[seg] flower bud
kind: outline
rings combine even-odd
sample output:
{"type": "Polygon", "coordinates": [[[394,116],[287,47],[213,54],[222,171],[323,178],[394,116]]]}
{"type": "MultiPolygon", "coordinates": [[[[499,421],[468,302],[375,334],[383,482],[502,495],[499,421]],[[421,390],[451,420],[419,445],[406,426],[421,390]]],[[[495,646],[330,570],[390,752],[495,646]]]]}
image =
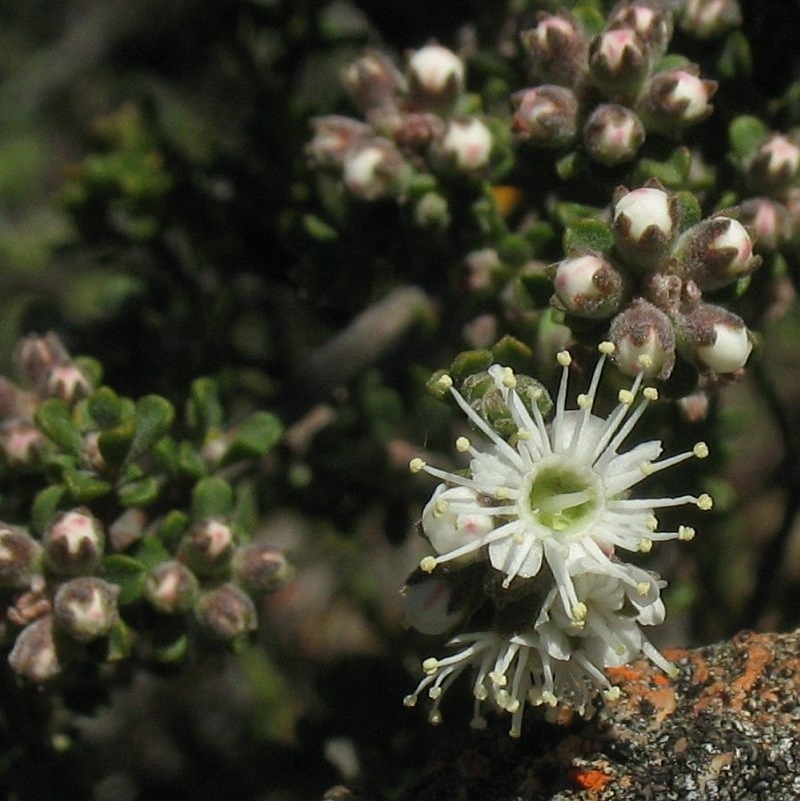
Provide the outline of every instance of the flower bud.
{"type": "Polygon", "coordinates": [[[92,390],[91,383],[82,370],[74,364],[56,365],[45,374],[43,391],[46,396],[58,398],[70,402],[78,400],[89,395],[92,390]]]}
{"type": "Polygon", "coordinates": [[[612,225],[616,248],[628,264],[643,270],[653,269],[659,265],[670,250],[678,229],[678,216],[673,199],[663,190],[653,187],[642,187],[621,195],[615,202],[612,217],[612,225]]]}
{"type": "Polygon", "coordinates": [[[234,580],[248,592],[257,594],[276,592],[289,582],[294,575],[294,570],[287,560],[284,553],[280,549],[262,542],[254,542],[237,550],[233,558],[232,569],[234,580]]]}
{"type": "Polygon", "coordinates": [[[28,588],[34,574],[39,573],[42,549],[41,545],[24,530],[0,523],[0,587],[18,589],[28,588]]]}
{"type": "Polygon", "coordinates": [[[737,0],[685,0],[680,21],[680,28],[692,36],[703,39],[714,38],[741,24],[742,20],[741,12],[737,0]]]}
{"type": "Polygon", "coordinates": [[[430,576],[414,581],[417,576],[414,573],[402,591],[405,600],[404,611],[404,625],[426,635],[438,635],[450,630],[465,618],[465,608],[459,608],[454,602],[452,588],[446,579],[430,576]]]}
{"type": "Polygon", "coordinates": [[[184,563],[200,577],[218,575],[228,570],[236,545],[234,534],[230,526],[221,520],[210,518],[196,523],[184,534],[177,551],[177,558],[184,563]]]}
{"type": "Polygon", "coordinates": [[[159,611],[169,614],[185,612],[192,608],[199,594],[199,583],[192,571],[182,563],[175,560],[170,560],[157,565],[148,573],[144,587],[144,596],[153,607],[159,611]]]}
{"type": "Polygon", "coordinates": [[[583,135],[584,147],[592,159],[610,168],[629,161],[635,157],[645,140],[645,130],[642,123],[634,112],[626,107],[615,104],[600,104],[593,110],[584,127],[583,135]]]}
{"type": "Polygon", "coordinates": [[[503,267],[496,250],[489,248],[471,251],[465,258],[465,262],[467,270],[466,285],[468,290],[474,292],[485,290],[490,288],[496,275],[502,271],[503,267]]]}
{"type": "Polygon", "coordinates": [[[22,339],[17,348],[15,355],[15,360],[21,373],[31,386],[38,386],[44,379],[46,374],[50,372],[54,367],[68,364],[70,360],[69,354],[57,335],[51,332],[42,337],[38,336],[30,336],[22,339]]]}
{"type": "Polygon", "coordinates": [[[257,612],[252,600],[241,588],[231,583],[226,583],[201,595],[194,608],[195,617],[204,631],[215,639],[225,642],[230,642],[255,630],[257,626],[257,612]]]}
{"type": "Polygon", "coordinates": [[[413,104],[419,107],[432,108],[448,107],[461,95],[464,85],[465,72],[464,65],[460,58],[449,49],[437,44],[430,44],[412,53],[409,58],[407,68],[407,76],[410,98],[413,104]]]}
{"type": "Polygon", "coordinates": [[[435,114],[423,112],[404,114],[400,124],[393,137],[398,146],[407,152],[418,153],[424,153],[434,141],[441,139],[445,133],[445,122],[435,114]]]}
{"type": "Polygon", "coordinates": [[[651,63],[655,63],[666,51],[673,33],[673,27],[672,16],[668,10],[654,8],[644,3],[622,3],[613,11],[609,20],[609,29],[624,27],[632,29],[641,37],[648,49],[651,63]]]}
{"type": "Polygon", "coordinates": [[[602,32],[593,39],[589,48],[589,69],[593,81],[606,95],[616,95],[620,94],[633,96],[637,93],[648,73],[649,67],[649,57],[647,45],[634,29],[627,27],[618,27],[602,32]]]}
{"type": "Polygon", "coordinates": [[[538,146],[558,148],[571,143],[576,138],[578,127],[578,99],[571,90],[555,85],[544,85],[523,90],[512,95],[511,100],[514,111],[512,123],[512,129],[520,138],[538,146]]]}
{"type": "Polygon", "coordinates": [[[372,135],[372,128],[364,123],[344,116],[335,115],[312,118],[311,123],[314,133],[312,140],[305,147],[305,154],[311,166],[324,169],[339,169],[343,166],[346,156],[358,143],[372,135]]]}
{"type": "Polygon", "coordinates": [[[437,192],[427,192],[414,204],[414,220],[416,224],[424,228],[443,231],[449,227],[451,220],[448,201],[445,196],[437,192]]]}
{"type": "Polygon", "coordinates": [[[675,335],[672,324],[666,314],[647,301],[637,297],[631,305],[613,319],[608,338],[616,345],[612,358],[617,367],[625,374],[634,376],[641,372],[647,377],[655,377],[664,380],[670,376],[675,362],[675,335]]]}
{"type": "Polygon", "coordinates": [[[636,109],[648,132],[656,132],[668,135],[677,135],[687,127],[701,121],[710,115],[713,109],[709,101],[716,91],[718,84],[714,81],[700,79],[695,73],[698,68],[675,69],[655,74],[648,82],[637,104],[636,109]]]}
{"type": "Polygon", "coordinates": [[[399,92],[404,89],[404,78],[388,57],[374,50],[367,50],[363,56],[344,68],[341,77],[342,85],[353,102],[362,112],[394,102],[399,92]]]}
{"type": "Polygon", "coordinates": [[[719,374],[733,373],[745,366],[752,349],[752,341],[749,333],[741,318],[725,309],[711,304],[701,303],[689,313],[681,316],[679,323],[679,340],[682,353],[701,369],[719,374]]]}
{"type": "MultiPolygon", "coordinates": [[[[421,522],[423,532],[436,552],[440,554],[448,552],[483,536],[495,528],[494,519],[489,515],[477,514],[472,512],[463,513],[458,510],[464,506],[473,507],[478,503],[475,491],[465,487],[447,487],[441,483],[436,489],[423,510],[421,522]]],[[[477,551],[462,558],[467,561],[475,560],[477,551]]]]}
{"type": "Polygon", "coordinates": [[[793,225],[788,209],[783,204],[766,197],[758,197],[745,199],[740,205],[740,220],[754,232],[755,238],[754,246],[763,251],[775,250],[791,238],[793,233],[793,225]]]}
{"type": "Polygon", "coordinates": [[[108,535],[111,549],[117,552],[126,550],[131,545],[141,539],[148,520],[148,515],[143,509],[133,507],[125,510],[108,528],[108,535]]]}
{"type": "Polygon", "coordinates": [[[44,683],[59,675],[63,667],[58,655],[53,630],[53,618],[48,615],[37,620],[26,626],[18,635],[8,658],[9,664],[15,673],[34,683],[44,683]]]}
{"type": "Polygon", "coordinates": [[[343,179],[345,187],[354,197],[367,201],[375,201],[396,193],[407,170],[407,165],[402,156],[393,143],[386,139],[376,137],[363,141],[348,153],[343,164],[343,179]]]}
{"type": "Polygon", "coordinates": [[[745,164],[745,168],[749,182],[757,187],[769,190],[778,190],[786,188],[795,182],[800,172],[800,149],[796,136],[788,135],[773,134],[767,138],[745,164]]]}
{"type": "Polygon", "coordinates": [[[542,14],[536,28],[523,31],[520,36],[523,45],[531,55],[537,76],[541,81],[566,86],[576,86],[585,72],[588,49],[588,43],[583,31],[568,12],[562,10],[558,15],[542,14]]]}
{"type": "Polygon", "coordinates": [[[117,598],[119,594],[119,587],[96,577],[81,577],[66,582],[59,587],[54,597],[54,618],[58,628],[79,642],[86,642],[108,634],[118,620],[117,598]]]}
{"type": "Polygon", "coordinates": [[[761,264],[761,257],[752,255],[753,245],[747,230],[737,220],[723,216],[717,216],[702,221],[684,232],[679,239],[673,252],[675,260],[675,272],[687,279],[692,279],[701,290],[713,290],[726,285],[754,271],[761,264]]]}
{"type": "Polygon", "coordinates": [[[67,576],[88,573],[96,568],[103,554],[105,536],[100,521],[93,517],[87,508],[81,507],[74,510],[59,513],[53,520],[43,536],[44,555],[47,565],[54,574],[67,576]]]}
{"type": "Polygon", "coordinates": [[[18,469],[34,466],[47,446],[47,439],[33,423],[20,419],[11,419],[0,424],[0,448],[6,464],[10,467],[18,469]]]}
{"type": "Polygon", "coordinates": [[[620,308],[624,295],[624,283],[622,275],[617,267],[600,253],[588,252],[581,255],[570,257],[557,264],[554,280],[556,298],[568,313],[594,319],[600,319],[610,316],[620,308]]]}
{"type": "Polygon", "coordinates": [[[437,156],[460,172],[470,173],[478,171],[484,168],[488,165],[493,146],[493,137],[488,127],[479,119],[473,117],[451,120],[448,124],[443,137],[437,145],[436,150],[437,156]]]}

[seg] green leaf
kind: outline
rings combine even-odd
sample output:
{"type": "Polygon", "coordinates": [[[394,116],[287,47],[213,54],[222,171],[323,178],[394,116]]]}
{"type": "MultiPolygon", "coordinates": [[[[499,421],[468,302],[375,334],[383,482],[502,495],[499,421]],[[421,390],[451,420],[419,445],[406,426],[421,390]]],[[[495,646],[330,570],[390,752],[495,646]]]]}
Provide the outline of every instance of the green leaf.
{"type": "Polygon", "coordinates": [[[146,452],[167,433],[174,419],[175,414],[173,405],[163,397],[156,395],[148,395],[136,401],[135,418],[135,432],[129,455],[130,459],[146,452]]]}
{"type": "Polygon", "coordinates": [[[598,251],[604,253],[610,251],[614,243],[613,235],[608,225],[598,220],[590,219],[583,219],[575,222],[568,227],[564,235],[564,249],[566,253],[589,250],[598,251]]]}
{"type": "Polygon", "coordinates": [[[134,427],[132,421],[128,421],[116,427],[101,432],[98,438],[98,448],[107,464],[118,467],[123,463],[129,452],[134,436],[134,427]]]}
{"type": "Polygon", "coordinates": [[[577,151],[573,151],[558,160],[555,165],[556,172],[561,179],[565,181],[571,180],[580,174],[583,170],[585,163],[585,159],[581,153],[577,151]]]}
{"type": "Polygon", "coordinates": [[[148,570],[152,569],[156,566],[171,559],[171,555],[162,542],[160,538],[152,535],[146,535],[140,542],[136,550],[136,560],[148,570]]]}
{"type": "Polygon", "coordinates": [[[686,191],[680,191],[673,196],[677,206],[679,218],[679,223],[678,227],[680,231],[684,231],[700,222],[702,218],[702,209],[697,199],[693,193],[686,191]]]}
{"type": "Polygon", "coordinates": [[[751,156],[768,134],[768,129],[760,119],[754,116],[744,115],[735,118],[731,123],[728,130],[729,139],[736,158],[739,163],[751,156]]]}
{"type": "Polygon", "coordinates": [[[231,513],[234,503],[234,495],[233,490],[229,482],[219,477],[211,476],[199,480],[195,486],[192,495],[192,516],[196,519],[202,519],[220,516],[227,516],[231,513]]]}
{"type": "Polygon", "coordinates": [[[88,408],[92,418],[100,429],[108,429],[120,424],[123,407],[120,399],[114,391],[108,387],[99,387],[88,399],[88,408]]]}
{"type": "Polygon", "coordinates": [[[474,349],[459,353],[454,359],[451,365],[451,374],[454,380],[458,382],[462,381],[467,376],[487,370],[492,363],[492,356],[491,351],[484,349],[474,349]]]}
{"type": "Polygon", "coordinates": [[[113,486],[108,482],[99,478],[92,472],[84,470],[66,469],[63,473],[63,479],[70,495],[76,502],[85,503],[108,494],[113,486]]]}
{"type": "Polygon", "coordinates": [[[235,436],[225,453],[222,461],[223,465],[243,459],[253,459],[261,457],[273,448],[280,440],[283,433],[283,428],[278,418],[267,412],[256,412],[243,421],[237,428],[235,436]]]}
{"type": "Polygon", "coordinates": [[[133,632],[121,618],[118,619],[107,636],[107,646],[106,659],[110,662],[120,661],[129,657],[132,651],[133,643],[133,632]]]}
{"type": "Polygon", "coordinates": [[[634,182],[640,184],[654,178],[658,180],[667,188],[680,188],[684,186],[688,179],[691,166],[691,153],[688,148],[682,146],[674,149],[663,161],[651,158],[641,158],[638,163],[634,172],[634,182]]]}
{"type": "Polygon", "coordinates": [[[748,39],[741,30],[735,30],[727,38],[717,63],[719,75],[724,78],[747,77],[751,75],[753,65],[751,48],[748,39]]]}
{"type": "Polygon", "coordinates": [[[72,417],[70,408],[66,402],[60,399],[52,398],[45,401],[39,406],[34,414],[34,418],[37,425],[46,436],[57,445],[70,453],[79,454],[84,448],[84,440],[72,417]]]}
{"type": "Polygon", "coordinates": [[[178,448],[178,468],[184,474],[192,478],[197,479],[207,476],[208,470],[207,466],[190,442],[182,441],[178,448]]]}
{"type": "Polygon", "coordinates": [[[147,506],[153,503],[158,497],[161,486],[159,479],[153,476],[145,476],[145,477],[131,481],[117,487],[116,492],[118,498],[121,505],[125,507],[142,506],[147,506]]]}
{"type": "Polygon", "coordinates": [[[37,493],[33,500],[31,508],[31,524],[35,533],[41,535],[57,512],[62,501],[67,493],[67,488],[63,485],[59,484],[47,487],[37,493]]]}
{"type": "Polygon", "coordinates": [[[189,515],[182,511],[178,510],[171,510],[162,519],[159,526],[159,539],[169,548],[174,549],[183,534],[188,527],[190,522],[189,515]]]}
{"type": "Polygon", "coordinates": [[[194,434],[197,441],[201,442],[205,439],[209,431],[221,429],[224,421],[224,412],[219,398],[217,382],[211,378],[203,377],[192,382],[190,390],[190,396],[186,409],[186,421],[188,426],[194,434]]]}
{"type": "Polygon", "coordinates": [[[493,362],[510,367],[514,370],[521,372],[531,368],[533,353],[531,349],[521,341],[510,335],[505,335],[491,348],[493,362]]]}
{"type": "Polygon", "coordinates": [[[108,555],[103,559],[104,573],[104,579],[120,587],[120,594],[117,602],[122,605],[131,603],[140,597],[144,588],[147,572],[145,566],[132,557],[120,554],[108,555]]]}
{"type": "Polygon", "coordinates": [[[337,230],[317,216],[312,214],[306,214],[303,218],[303,225],[307,233],[314,239],[318,241],[333,241],[339,238],[339,234],[337,230]]]}

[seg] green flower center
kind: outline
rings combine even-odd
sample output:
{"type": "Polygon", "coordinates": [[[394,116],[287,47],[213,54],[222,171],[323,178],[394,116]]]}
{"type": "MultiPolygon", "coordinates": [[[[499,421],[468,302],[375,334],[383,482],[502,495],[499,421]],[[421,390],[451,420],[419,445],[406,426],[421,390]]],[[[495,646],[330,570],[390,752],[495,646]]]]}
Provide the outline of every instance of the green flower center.
{"type": "Polygon", "coordinates": [[[528,495],[531,513],[535,521],[555,533],[570,533],[594,519],[601,503],[601,494],[597,478],[590,470],[572,465],[566,465],[560,459],[557,464],[543,466],[533,478],[528,495]]]}

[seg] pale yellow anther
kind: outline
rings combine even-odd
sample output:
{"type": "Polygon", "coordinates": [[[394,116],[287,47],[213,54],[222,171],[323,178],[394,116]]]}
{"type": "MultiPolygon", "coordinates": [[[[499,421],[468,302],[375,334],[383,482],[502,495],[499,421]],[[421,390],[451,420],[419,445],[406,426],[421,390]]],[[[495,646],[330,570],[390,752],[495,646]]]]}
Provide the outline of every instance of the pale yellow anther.
{"type": "Polygon", "coordinates": [[[582,602],[578,602],[572,609],[572,617],[573,621],[578,622],[584,622],[588,614],[588,608],[586,604],[582,602]]]}
{"type": "Polygon", "coordinates": [[[617,686],[613,686],[603,691],[602,695],[606,701],[614,701],[618,700],[621,696],[621,689],[617,686]]]}
{"type": "Polygon", "coordinates": [[[468,451],[471,447],[471,443],[469,439],[464,436],[459,436],[455,442],[455,446],[457,451],[463,453],[468,451]]]}
{"type": "Polygon", "coordinates": [[[659,396],[658,390],[654,387],[645,387],[643,390],[643,395],[646,400],[653,402],[658,400],[659,396]]]}
{"type": "Polygon", "coordinates": [[[422,571],[427,573],[431,573],[436,567],[437,563],[435,557],[431,556],[427,556],[420,560],[419,566],[422,571]]]}
{"type": "Polygon", "coordinates": [[[544,690],[541,695],[541,702],[551,707],[557,706],[558,702],[557,696],[551,692],[544,690]]]}
{"type": "Polygon", "coordinates": [[[403,706],[410,708],[415,706],[418,700],[416,695],[411,694],[407,695],[403,699],[403,706]]]}
{"type": "Polygon", "coordinates": [[[572,363],[572,358],[569,352],[565,350],[561,350],[563,351],[558,352],[556,356],[558,364],[563,367],[567,367],[572,363]]]}
{"type": "Polygon", "coordinates": [[[498,486],[493,495],[499,500],[508,500],[511,496],[511,492],[508,487],[498,486]]]}
{"type": "Polygon", "coordinates": [[[433,700],[438,699],[442,694],[442,690],[441,686],[435,686],[430,688],[428,692],[428,696],[433,700]]]}
{"type": "Polygon", "coordinates": [[[495,671],[491,671],[488,675],[490,679],[493,683],[499,687],[505,687],[508,681],[506,676],[503,674],[495,671]]]}
{"type": "Polygon", "coordinates": [[[580,409],[585,409],[591,407],[593,403],[592,397],[586,394],[581,393],[577,397],[577,404],[580,409]]]}
{"type": "Polygon", "coordinates": [[[519,428],[516,433],[517,438],[522,441],[529,440],[531,436],[531,432],[527,429],[523,428],[519,428]]]}
{"type": "Polygon", "coordinates": [[[501,379],[504,386],[508,388],[515,388],[517,385],[517,380],[511,367],[504,367],[502,370],[503,374],[501,379]]]}
{"type": "Polygon", "coordinates": [[[637,358],[638,363],[644,370],[648,370],[652,367],[653,363],[652,357],[648,354],[640,354],[637,358]]]}
{"type": "Polygon", "coordinates": [[[651,582],[642,581],[638,583],[636,587],[638,595],[643,597],[647,595],[651,588],[651,582]]]}
{"type": "Polygon", "coordinates": [[[618,400],[621,404],[626,405],[630,405],[634,402],[635,397],[634,393],[629,390],[621,389],[618,394],[618,400]]]}
{"type": "Polygon", "coordinates": [[[623,656],[626,652],[626,647],[621,644],[614,647],[614,652],[619,656],[623,656]]]}
{"type": "Polygon", "coordinates": [[[410,472],[415,474],[421,472],[426,467],[426,463],[422,458],[416,457],[411,459],[409,463],[409,468],[410,472]]]}
{"type": "Polygon", "coordinates": [[[609,356],[617,349],[614,343],[610,341],[601,341],[598,346],[598,351],[603,355],[609,356]]]}
{"type": "Polygon", "coordinates": [[[422,669],[425,674],[430,675],[436,672],[439,668],[439,662],[437,658],[433,657],[430,657],[425,659],[422,663],[422,669]]]}
{"type": "Polygon", "coordinates": [[[520,708],[520,703],[518,699],[512,698],[510,702],[505,705],[505,710],[510,713],[515,713],[520,708]]]}
{"type": "Polygon", "coordinates": [[[680,672],[678,668],[673,663],[668,667],[667,673],[670,678],[674,679],[678,678],[680,672]]]}
{"type": "Polygon", "coordinates": [[[449,504],[447,500],[440,498],[438,498],[434,506],[434,516],[440,516],[446,513],[449,507],[449,504]]]}
{"type": "Polygon", "coordinates": [[[692,449],[693,453],[697,458],[702,459],[708,457],[709,453],[709,449],[706,443],[702,441],[695,443],[692,449]]]}
{"type": "Polygon", "coordinates": [[[696,532],[694,528],[689,526],[681,525],[678,529],[678,540],[687,542],[690,541],[695,537],[696,532]]]}
{"type": "Polygon", "coordinates": [[[642,553],[650,553],[653,547],[653,541],[648,538],[641,538],[639,545],[639,551],[642,553]]]}
{"type": "Polygon", "coordinates": [[[518,545],[523,543],[525,539],[525,534],[521,532],[517,532],[512,535],[512,541],[518,545]]]}
{"type": "Polygon", "coordinates": [[[438,710],[433,710],[429,713],[428,718],[429,723],[433,725],[440,725],[443,719],[441,712],[437,709],[438,710]]]}
{"type": "Polygon", "coordinates": [[[473,695],[477,700],[482,701],[487,699],[489,694],[485,686],[484,687],[482,684],[474,686],[473,695]]]}
{"type": "Polygon", "coordinates": [[[706,493],[702,493],[697,499],[697,507],[703,511],[710,511],[713,507],[713,500],[711,496],[706,493]]]}
{"type": "Polygon", "coordinates": [[[646,525],[648,529],[654,532],[657,530],[659,524],[657,519],[654,515],[650,515],[646,521],[646,525]]]}
{"type": "Polygon", "coordinates": [[[654,472],[654,468],[652,462],[646,461],[640,462],[640,469],[643,475],[648,476],[654,472]]]}
{"type": "Polygon", "coordinates": [[[448,374],[443,374],[435,382],[438,387],[443,390],[449,390],[453,385],[453,381],[452,377],[448,374]]]}

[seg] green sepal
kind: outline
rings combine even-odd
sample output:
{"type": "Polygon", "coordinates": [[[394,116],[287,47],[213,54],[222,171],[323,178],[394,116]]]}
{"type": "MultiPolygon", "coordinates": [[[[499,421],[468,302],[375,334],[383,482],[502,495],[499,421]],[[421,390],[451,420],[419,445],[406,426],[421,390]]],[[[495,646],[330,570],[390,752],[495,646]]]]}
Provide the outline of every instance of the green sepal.
{"type": "Polygon", "coordinates": [[[130,656],[133,648],[134,634],[131,628],[119,617],[106,638],[107,645],[106,660],[110,662],[122,661],[130,656]]]}
{"type": "Polygon", "coordinates": [[[175,413],[174,408],[170,402],[158,395],[149,395],[139,399],[136,403],[135,416],[135,432],[129,453],[129,458],[134,458],[151,449],[160,439],[166,435],[174,419],[175,413]]]}
{"type": "Polygon", "coordinates": [[[642,184],[651,179],[657,179],[666,188],[678,189],[686,185],[690,173],[692,157],[688,148],[681,146],[676,148],[662,160],[651,158],[642,158],[638,161],[634,174],[634,184],[642,184]]]}
{"type": "Polygon", "coordinates": [[[97,478],[95,473],[83,470],[65,469],[62,474],[68,493],[76,502],[85,503],[108,494],[113,486],[107,481],[97,478]]]}
{"type": "Polygon", "coordinates": [[[487,370],[489,366],[493,363],[493,359],[491,351],[484,349],[475,349],[459,353],[454,359],[451,366],[451,374],[454,380],[460,383],[467,376],[487,370]]]}
{"type": "Polygon", "coordinates": [[[116,489],[117,498],[123,507],[148,506],[157,500],[161,487],[161,483],[157,477],[153,476],[145,476],[120,485],[116,489]]]}
{"type": "Polygon", "coordinates": [[[702,210],[699,202],[693,193],[686,191],[681,191],[674,194],[674,200],[677,206],[679,221],[678,227],[680,231],[684,231],[700,222],[702,218],[702,210]]]}
{"type": "Polygon", "coordinates": [[[612,231],[606,223],[593,219],[584,219],[573,222],[565,231],[563,246],[565,252],[569,254],[588,250],[606,253],[612,249],[614,242],[612,231]]]}
{"type": "Polygon", "coordinates": [[[530,369],[533,357],[533,353],[531,349],[521,341],[510,335],[505,335],[493,346],[491,350],[493,361],[495,363],[510,367],[515,371],[524,371],[530,369]]]}
{"type": "Polygon", "coordinates": [[[283,432],[283,428],[278,418],[267,412],[254,412],[238,426],[234,437],[222,459],[221,464],[225,465],[239,460],[259,458],[271,450],[281,439],[283,432]]]}
{"type": "Polygon", "coordinates": [[[580,26],[584,31],[588,37],[592,37],[602,32],[606,25],[607,21],[606,16],[600,12],[597,8],[582,3],[570,11],[580,26]]]}
{"type": "Polygon", "coordinates": [[[333,227],[316,215],[312,214],[305,214],[302,219],[304,229],[311,238],[318,241],[334,241],[339,238],[339,232],[333,227]]]}
{"type": "Polygon", "coordinates": [[[449,388],[451,384],[441,380],[446,377],[450,378],[449,371],[440,369],[434,372],[425,384],[427,391],[438,400],[443,400],[449,396],[449,388]]]}
{"type": "Polygon", "coordinates": [[[733,119],[728,128],[729,141],[735,158],[738,163],[742,163],[753,154],[768,134],[768,128],[757,116],[743,115],[733,119]]]}
{"type": "Polygon", "coordinates": [[[42,535],[48,525],[57,512],[64,498],[67,494],[67,487],[61,484],[55,484],[47,487],[38,492],[33,499],[30,515],[32,528],[35,533],[42,535]]]}
{"type": "Polygon", "coordinates": [[[152,642],[152,649],[150,654],[154,660],[165,665],[177,663],[183,661],[187,655],[189,644],[189,639],[184,626],[166,626],[155,632],[152,642]]]}
{"type": "Polygon", "coordinates": [[[522,234],[510,233],[501,238],[497,251],[500,261],[512,267],[520,267],[532,258],[533,254],[532,248],[530,243],[522,234]]]}
{"type": "Polygon", "coordinates": [[[199,520],[214,517],[227,517],[232,511],[234,503],[234,495],[233,490],[229,482],[219,477],[213,476],[200,479],[195,486],[192,493],[191,509],[193,518],[199,520]]]}
{"type": "Polygon", "coordinates": [[[84,441],[83,436],[74,422],[69,405],[62,399],[52,398],[44,401],[36,410],[34,414],[34,419],[37,425],[44,435],[64,450],[73,454],[79,454],[84,448],[84,441]]]}
{"type": "Polygon", "coordinates": [[[104,558],[102,563],[104,568],[104,579],[120,588],[120,593],[117,600],[120,605],[130,604],[141,597],[145,583],[147,570],[143,564],[133,557],[121,554],[112,554],[104,558]]]}
{"type": "Polygon", "coordinates": [[[555,168],[558,175],[561,180],[566,181],[571,180],[582,173],[585,165],[585,159],[582,153],[578,151],[573,151],[558,160],[555,164],[555,168]]]}

